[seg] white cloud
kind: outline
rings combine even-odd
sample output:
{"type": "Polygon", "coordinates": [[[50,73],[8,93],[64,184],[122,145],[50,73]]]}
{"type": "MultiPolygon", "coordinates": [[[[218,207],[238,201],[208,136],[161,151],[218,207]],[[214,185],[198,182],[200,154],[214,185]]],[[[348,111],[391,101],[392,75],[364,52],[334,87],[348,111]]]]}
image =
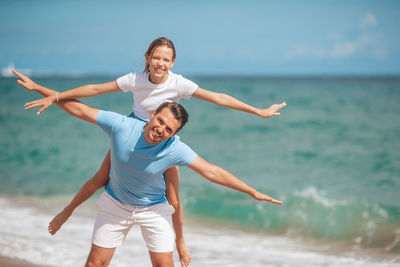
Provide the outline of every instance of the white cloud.
{"type": "Polygon", "coordinates": [[[345,42],[343,43],[335,43],[331,51],[330,52],[331,57],[334,58],[347,58],[352,56],[359,48],[357,44],[352,42],[345,42]]]}
{"type": "Polygon", "coordinates": [[[287,52],[285,56],[287,59],[302,58],[304,57],[313,58],[323,59],[327,57],[327,52],[323,49],[319,47],[314,47],[301,44],[297,44],[291,49],[287,52]]]}
{"type": "Polygon", "coordinates": [[[373,13],[369,12],[363,17],[363,18],[360,25],[362,29],[365,29],[370,27],[371,26],[375,26],[377,25],[377,21],[376,17],[373,13]]]}
{"type": "Polygon", "coordinates": [[[363,18],[360,23],[362,30],[353,38],[345,38],[341,35],[337,33],[329,33],[324,37],[331,43],[325,46],[309,44],[295,44],[286,54],[287,59],[301,58],[318,59],[340,59],[349,58],[358,54],[367,55],[380,60],[387,57],[387,52],[379,41],[378,36],[367,29],[378,24],[376,17],[373,13],[369,12],[363,18]]]}

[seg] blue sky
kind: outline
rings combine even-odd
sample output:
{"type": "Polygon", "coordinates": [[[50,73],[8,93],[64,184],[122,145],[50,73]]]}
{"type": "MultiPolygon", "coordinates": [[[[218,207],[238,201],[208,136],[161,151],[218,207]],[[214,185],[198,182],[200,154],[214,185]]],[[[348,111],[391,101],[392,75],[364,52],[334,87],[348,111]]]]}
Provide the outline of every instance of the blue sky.
{"type": "Polygon", "coordinates": [[[37,71],[49,71],[59,73],[81,72],[86,73],[124,73],[144,68],[143,54],[152,40],[161,36],[169,37],[177,48],[177,59],[173,71],[188,75],[337,75],[400,74],[400,1],[337,0],[293,1],[208,1],[111,1],[99,0],[95,1],[1,0],[0,5],[0,68],[14,62],[17,68],[27,68],[37,71]]]}

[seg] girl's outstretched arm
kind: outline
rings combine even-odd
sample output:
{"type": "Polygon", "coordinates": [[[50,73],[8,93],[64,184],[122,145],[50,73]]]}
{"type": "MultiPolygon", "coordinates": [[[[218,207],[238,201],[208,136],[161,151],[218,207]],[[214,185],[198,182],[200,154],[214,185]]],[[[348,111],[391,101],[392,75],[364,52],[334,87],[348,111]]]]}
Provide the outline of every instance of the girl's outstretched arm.
{"type": "MultiPolygon", "coordinates": [[[[71,115],[86,121],[97,125],[97,115],[99,110],[90,107],[77,100],[64,100],[57,102],[57,105],[71,115]]],[[[21,80],[16,80],[19,84],[28,90],[37,92],[46,97],[52,95],[56,95],[57,91],[47,88],[38,84],[34,82],[26,76],[20,73],[13,71],[13,73],[21,80]]],[[[24,108],[29,109],[41,106],[37,101],[26,103],[24,108]]]]}
{"type": "Polygon", "coordinates": [[[92,84],[86,85],[73,89],[56,94],[52,94],[45,97],[34,102],[38,105],[36,106],[42,106],[38,113],[39,114],[41,113],[49,107],[54,103],[63,100],[69,100],[79,98],[91,97],[103,94],[117,92],[121,91],[118,86],[116,81],[100,84],[92,84]]]}
{"type": "Polygon", "coordinates": [[[226,94],[213,92],[199,87],[193,94],[192,96],[199,99],[229,108],[241,111],[250,113],[266,118],[281,115],[278,112],[280,109],[286,106],[286,102],[282,102],[281,104],[275,104],[265,109],[256,108],[241,101],[233,97],[226,94]]]}

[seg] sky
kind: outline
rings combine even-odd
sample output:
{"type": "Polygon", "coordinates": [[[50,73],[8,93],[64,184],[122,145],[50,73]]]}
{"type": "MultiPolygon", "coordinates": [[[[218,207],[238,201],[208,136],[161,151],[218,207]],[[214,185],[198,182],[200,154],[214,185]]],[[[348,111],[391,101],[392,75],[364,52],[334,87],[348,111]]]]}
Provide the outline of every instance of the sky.
{"type": "Polygon", "coordinates": [[[255,1],[219,0],[186,1],[180,0],[162,1],[158,0],[146,1],[71,0],[67,1],[37,0],[0,0],[0,69],[13,62],[17,68],[50,73],[122,74],[144,69],[144,54],[150,42],[161,35],[174,41],[177,52],[176,63],[172,71],[186,75],[375,75],[400,75],[400,1],[378,0],[325,0],[279,1],[275,0],[255,1]]]}

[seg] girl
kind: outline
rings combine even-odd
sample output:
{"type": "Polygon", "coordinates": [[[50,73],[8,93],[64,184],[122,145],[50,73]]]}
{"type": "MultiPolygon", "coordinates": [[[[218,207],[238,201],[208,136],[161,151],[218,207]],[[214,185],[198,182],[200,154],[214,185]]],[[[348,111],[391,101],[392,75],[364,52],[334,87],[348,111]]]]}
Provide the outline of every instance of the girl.
{"type": "MultiPolygon", "coordinates": [[[[273,105],[265,109],[259,109],[246,104],[228,95],[217,93],[203,89],[193,82],[170,71],[175,62],[176,52],[172,41],[166,38],[158,38],[152,42],[145,53],[146,65],[144,71],[139,71],[125,75],[112,82],[93,85],[86,85],[31,102],[26,104],[25,108],[41,107],[37,114],[39,114],[49,107],[53,102],[62,100],[94,96],[109,93],[122,91],[126,92],[132,91],[134,100],[133,111],[131,115],[143,120],[149,120],[154,110],[162,103],[166,101],[178,102],[182,98],[188,99],[192,96],[218,105],[257,115],[265,118],[280,115],[277,111],[287,105],[285,102],[273,105]]],[[[98,172],[88,181],[82,187],[73,200],[49,223],[49,231],[53,236],[66,221],[77,207],[108,182],[110,166],[110,152],[109,150],[98,172]]],[[[166,184],[168,201],[177,210],[173,215],[173,224],[176,235],[176,244],[182,266],[188,266],[191,260],[190,254],[187,248],[183,237],[182,222],[182,208],[179,198],[179,170],[177,166],[167,170],[164,174],[166,184]]]]}

